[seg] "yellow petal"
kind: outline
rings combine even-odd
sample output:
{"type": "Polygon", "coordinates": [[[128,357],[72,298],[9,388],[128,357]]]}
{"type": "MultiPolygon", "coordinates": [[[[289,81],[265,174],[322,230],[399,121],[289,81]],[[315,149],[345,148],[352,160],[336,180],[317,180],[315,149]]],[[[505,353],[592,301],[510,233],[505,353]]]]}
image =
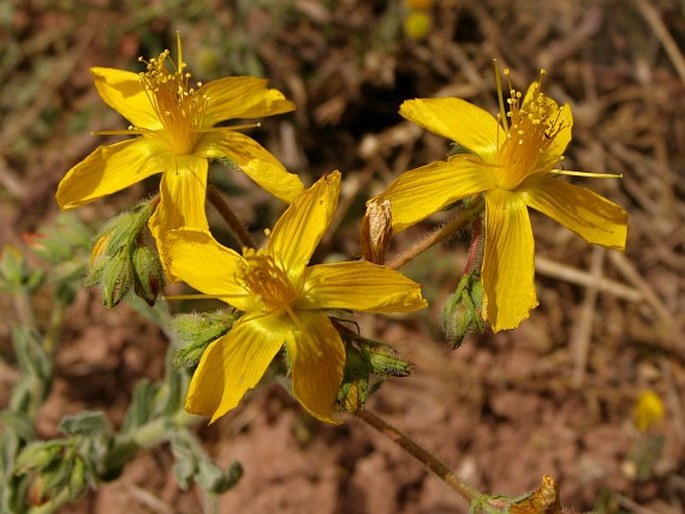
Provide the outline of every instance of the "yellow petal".
{"type": "Polygon", "coordinates": [[[292,369],[293,392],[308,412],[320,420],[330,423],[341,423],[333,417],[333,409],[342,380],[345,361],[345,351],[340,337],[327,316],[316,312],[297,311],[297,315],[305,332],[297,331],[286,343],[288,354],[292,369]]]}
{"type": "Polygon", "coordinates": [[[160,152],[164,152],[158,146],[144,138],[137,138],[106,146],[100,146],[82,161],[72,168],[61,181],[57,189],[56,198],[58,203],[62,209],[70,209],[125,188],[163,170],[164,167],[160,152]]]}
{"type": "Polygon", "coordinates": [[[276,322],[270,317],[261,317],[254,319],[244,317],[235,323],[228,333],[210,344],[204,353],[190,383],[185,407],[188,412],[211,416],[212,423],[238,405],[245,393],[256,386],[271,362],[282,346],[286,335],[281,323],[276,322]]]}
{"type": "Polygon", "coordinates": [[[95,67],[90,69],[94,79],[95,86],[101,98],[111,107],[121,114],[135,126],[152,130],[162,129],[162,125],[149,99],[140,76],[132,72],[110,68],[95,67]]]}
{"type": "Polygon", "coordinates": [[[295,105],[286,99],[280,91],[266,88],[267,80],[259,78],[242,76],[221,78],[203,85],[199,92],[208,98],[208,104],[203,119],[203,126],[212,126],[221,121],[238,118],[255,118],[288,112],[295,109],[295,105]]]}
{"type": "Polygon", "coordinates": [[[227,129],[223,131],[204,133],[195,150],[195,155],[213,159],[227,158],[232,161],[254,181],[264,189],[289,204],[304,188],[298,176],[288,172],[276,158],[254,140],[242,133],[227,129]]]}
{"type": "Polygon", "coordinates": [[[505,135],[496,119],[489,113],[483,109],[461,99],[460,98],[431,98],[407,100],[400,106],[400,114],[407,119],[436,134],[440,135],[457,143],[480,157],[487,162],[495,162],[497,153],[497,141],[503,141],[505,135]]]}
{"type": "Polygon", "coordinates": [[[390,200],[393,228],[394,232],[400,232],[459,199],[481,192],[494,186],[492,170],[478,162],[474,161],[474,156],[458,155],[447,161],[438,161],[403,173],[382,193],[372,200],[381,203],[386,200],[390,200]]]}
{"type": "Polygon", "coordinates": [[[250,294],[236,278],[239,267],[243,259],[238,253],[219,244],[208,230],[180,229],[167,233],[164,239],[162,253],[166,266],[172,275],[185,282],[195,289],[210,296],[214,296],[240,310],[247,310],[251,305],[250,294]]]}
{"type": "Polygon", "coordinates": [[[198,158],[191,155],[185,156],[175,156],[168,159],[160,185],[160,203],[149,221],[149,227],[160,248],[166,232],[183,227],[207,229],[208,225],[205,209],[205,205],[208,164],[206,159],[198,158]]]}
{"type": "Polygon", "coordinates": [[[529,316],[530,311],[538,305],[534,285],[534,242],[527,208],[520,194],[498,189],[485,193],[485,244],[482,277],[484,293],[483,310],[483,318],[489,322],[495,332],[505,329],[513,329],[529,316]]]}
{"type": "Polygon", "coordinates": [[[527,205],[545,214],[566,227],[587,241],[593,243],[620,250],[625,249],[627,233],[627,212],[619,206],[588,189],[572,185],[548,176],[525,184],[521,191],[527,205]]]}
{"type": "Polygon", "coordinates": [[[278,221],[272,231],[268,244],[275,256],[283,265],[293,283],[298,284],[304,270],[321,238],[330,224],[337,205],[341,179],[339,171],[334,171],[319,180],[295,199],[278,221]]]}
{"type": "Polygon", "coordinates": [[[396,271],[386,267],[362,261],[318,265],[307,268],[305,275],[305,283],[301,303],[295,308],[302,309],[347,309],[379,313],[408,312],[424,308],[428,303],[422,298],[420,285],[396,271]]]}

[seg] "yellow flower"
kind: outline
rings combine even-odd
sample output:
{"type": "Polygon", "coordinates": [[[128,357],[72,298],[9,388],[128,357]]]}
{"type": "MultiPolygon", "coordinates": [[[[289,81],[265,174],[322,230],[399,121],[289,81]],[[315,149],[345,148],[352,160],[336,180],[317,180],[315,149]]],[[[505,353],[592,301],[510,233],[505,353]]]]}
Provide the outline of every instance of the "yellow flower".
{"type": "Polygon", "coordinates": [[[635,403],[634,414],[635,424],[639,431],[646,432],[650,426],[660,422],[664,418],[665,412],[664,404],[658,393],[652,390],[641,390],[635,403]]]}
{"type": "Polygon", "coordinates": [[[482,315],[496,331],[515,328],[537,304],[534,282],[534,243],[528,207],[542,212],[590,242],[617,249],[624,249],[627,232],[627,214],[622,208],[590,190],[560,181],[554,175],[568,175],[606,177],[605,175],[555,169],[570,139],[573,120],[569,105],[561,106],[541,92],[541,80],[532,83],[525,96],[511,88],[506,113],[498,75],[500,114],[498,119],[482,109],[457,97],[405,100],[400,109],[401,115],[428,130],[451,140],[469,151],[405,172],[373,201],[390,200],[394,231],[399,232],[455,201],[483,192],[485,203],[485,246],[482,273],[484,296],[482,315]]]}
{"type": "Polygon", "coordinates": [[[419,285],[394,270],[364,261],[344,262],[306,266],[332,218],[340,190],[340,173],[336,171],[318,181],[293,202],[274,227],[265,246],[259,250],[245,249],[243,255],[222,246],[206,230],[182,229],[171,232],[166,240],[165,255],[172,272],[197,290],[224,301],[244,313],[228,333],[210,344],[204,353],[190,384],[186,405],[189,412],[211,416],[211,423],[238,404],[245,392],[256,385],[281,347],[285,345],[292,372],[293,391],[300,402],[312,415],[324,421],[334,422],[333,409],[343,374],[345,351],[339,334],[326,314],[326,310],[345,309],[381,313],[414,311],[426,306],[419,285]]]}
{"type": "Polygon", "coordinates": [[[111,135],[132,135],[136,137],[107,146],[99,147],[69,171],[59,184],[56,197],[61,208],[69,209],[123,189],[156,173],[163,173],[160,185],[160,202],[150,221],[150,229],[161,247],[160,236],[169,230],[185,226],[206,228],[205,199],[209,159],[227,158],[265,189],[288,203],[303,190],[299,177],[287,172],[277,159],[252,139],[236,130],[247,126],[215,126],[220,122],[231,119],[268,116],[293,110],[295,106],[274,89],[266,89],[266,80],[252,77],[226,77],[203,84],[192,85],[182,57],[180,36],[178,42],[178,62],[171,62],[168,50],[147,62],[147,71],[139,74],[122,70],[96,67],[91,69],[98,93],[107,104],[132,123],[128,130],[100,132],[111,135]]]}

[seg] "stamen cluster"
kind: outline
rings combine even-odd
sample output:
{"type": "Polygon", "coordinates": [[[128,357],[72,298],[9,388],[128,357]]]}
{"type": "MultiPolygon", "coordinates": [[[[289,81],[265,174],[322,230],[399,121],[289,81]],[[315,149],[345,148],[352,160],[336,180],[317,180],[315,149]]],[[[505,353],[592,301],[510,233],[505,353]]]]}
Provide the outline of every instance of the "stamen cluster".
{"type": "MultiPolygon", "coordinates": [[[[523,101],[521,92],[510,87],[509,97],[506,101],[508,108],[506,115],[501,121],[506,134],[506,139],[500,144],[498,155],[502,171],[497,176],[500,187],[511,190],[518,186],[525,178],[539,172],[539,158],[545,155],[552,142],[564,126],[560,119],[561,109],[555,102],[551,102],[541,92],[541,77],[540,81],[532,85],[527,98],[523,101]]],[[[545,168],[549,168],[552,163],[545,161],[545,168]]]]}
{"type": "Polygon", "coordinates": [[[141,58],[139,60],[147,64],[147,71],[140,74],[147,95],[162,125],[162,129],[158,133],[178,155],[184,155],[192,153],[199,136],[198,128],[202,126],[202,122],[208,99],[200,90],[202,83],[197,84],[198,89],[189,86],[190,73],[183,71],[187,65],[181,61],[174,63],[169,56],[169,51],[165,50],[156,58],[145,61],[141,58]]]}
{"type": "Polygon", "coordinates": [[[281,312],[288,310],[297,297],[297,293],[286,272],[277,262],[273,255],[266,249],[255,250],[251,249],[244,249],[244,267],[239,271],[241,280],[249,291],[253,293],[270,311],[281,312]]]}

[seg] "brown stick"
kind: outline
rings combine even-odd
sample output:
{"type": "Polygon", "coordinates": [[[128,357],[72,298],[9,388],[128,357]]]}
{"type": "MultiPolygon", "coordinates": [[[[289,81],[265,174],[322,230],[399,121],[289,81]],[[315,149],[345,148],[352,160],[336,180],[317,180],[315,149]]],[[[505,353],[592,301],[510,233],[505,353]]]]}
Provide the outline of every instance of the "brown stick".
{"type": "Polygon", "coordinates": [[[355,414],[357,418],[369,425],[407,452],[420,462],[461,496],[470,503],[481,495],[481,493],[457,477],[451,469],[441,461],[406,435],[385,421],[369,410],[362,408],[355,414]]]}
{"type": "Polygon", "coordinates": [[[224,198],[220,191],[212,184],[208,184],[207,189],[207,198],[217,210],[227,223],[230,229],[243,247],[256,248],[256,245],[243,223],[239,220],[224,198]]]}
{"type": "Polygon", "coordinates": [[[433,246],[439,243],[449,237],[468,224],[483,208],[483,203],[479,200],[467,209],[463,210],[452,220],[411,247],[398,254],[385,264],[392,269],[397,269],[433,246]]]}

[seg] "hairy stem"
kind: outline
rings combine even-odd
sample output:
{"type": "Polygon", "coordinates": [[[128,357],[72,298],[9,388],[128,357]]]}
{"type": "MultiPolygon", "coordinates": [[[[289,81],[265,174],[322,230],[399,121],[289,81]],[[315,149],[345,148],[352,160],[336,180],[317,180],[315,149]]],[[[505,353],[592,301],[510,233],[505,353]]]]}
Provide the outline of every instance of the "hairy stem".
{"type": "Polygon", "coordinates": [[[470,503],[475,499],[483,495],[465,482],[458,478],[454,472],[445,464],[432,454],[403,433],[382,419],[374,413],[364,408],[354,414],[359,419],[372,427],[398,446],[414,457],[467,501],[470,503]]]}
{"type": "Polygon", "coordinates": [[[451,236],[459,230],[463,228],[475,218],[483,210],[484,206],[483,201],[479,199],[467,208],[457,214],[455,218],[435,231],[431,233],[417,243],[401,252],[385,264],[392,269],[397,269],[427,250],[451,236]]]}
{"type": "Polygon", "coordinates": [[[256,245],[243,223],[238,218],[230,207],[221,193],[213,184],[208,184],[207,189],[207,197],[210,202],[214,206],[224,219],[237,239],[243,247],[255,248],[256,245]]]}

